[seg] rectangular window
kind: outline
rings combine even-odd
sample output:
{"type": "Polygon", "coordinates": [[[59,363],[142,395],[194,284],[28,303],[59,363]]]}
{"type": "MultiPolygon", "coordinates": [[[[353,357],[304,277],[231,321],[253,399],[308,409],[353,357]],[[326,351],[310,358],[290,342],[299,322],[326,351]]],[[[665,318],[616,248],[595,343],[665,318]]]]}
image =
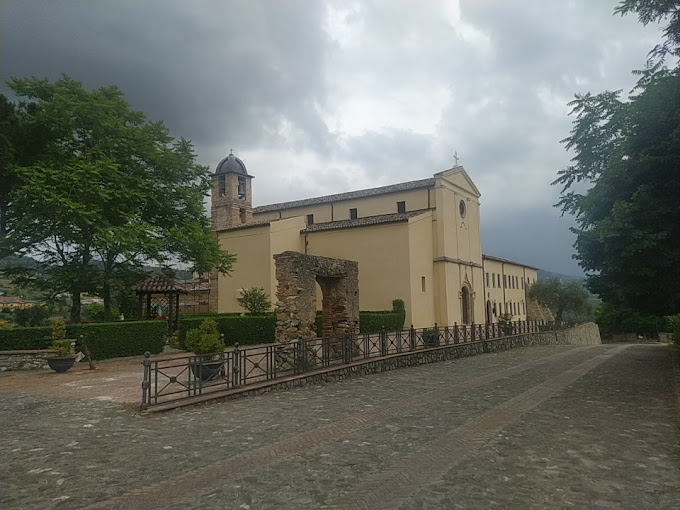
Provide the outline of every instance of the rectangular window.
{"type": "Polygon", "coordinates": [[[507,280],[506,275],[503,275],[503,288],[506,288],[507,286],[507,280]]]}
{"type": "Polygon", "coordinates": [[[307,217],[307,225],[313,225],[314,223],[314,215],[312,214],[308,214],[307,217]]]}
{"type": "Polygon", "coordinates": [[[496,286],[496,274],[494,273],[492,273],[492,287],[495,288],[496,286]]]}
{"type": "Polygon", "coordinates": [[[357,208],[350,208],[349,211],[350,219],[357,219],[357,208]]]}
{"type": "Polygon", "coordinates": [[[406,211],[406,206],[405,201],[401,201],[397,202],[397,212],[400,213],[405,213],[406,211]]]}
{"type": "Polygon", "coordinates": [[[522,313],[525,314],[526,312],[525,307],[525,303],[526,302],[522,301],[522,313]]]}
{"type": "Polygon", "coordinates": [[[485,274],[486,282],[486,286],[488,289],[490,281],[489,280],[489,273],[487,272],[485,274]]]}
{"type": "Polygon", "coordinates": [[[422,276],[421,279],[421,288],[422,292],[426,292],[426,281],[425,276],[422,276]]]}
{"type": "Polygon", "coordinates": [[[523,277],[521,280],[522,285],[522,289],[526,288],[525,287],[525,282],[523,277]]]}

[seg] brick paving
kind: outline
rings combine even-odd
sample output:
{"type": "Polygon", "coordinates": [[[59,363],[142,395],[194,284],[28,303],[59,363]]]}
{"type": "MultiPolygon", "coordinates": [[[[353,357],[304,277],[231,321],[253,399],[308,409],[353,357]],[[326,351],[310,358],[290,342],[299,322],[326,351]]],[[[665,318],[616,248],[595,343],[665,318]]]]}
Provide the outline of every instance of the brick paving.
{"type": "Polygon", "coordinates": [[[0,445],[0,499],[2,508],[200,509],[429,508],[673,508],[680,500],[680,478],[678,470],[677,403],[669,347],[652,345],[586,347],[552,346],[528,348],[433,364],[333,383],[143,417],[116,401],[48,394],[44,390],[19,392],[6,376],[0,377],[0,405],[3,410],[3,439],[0,445]]]}

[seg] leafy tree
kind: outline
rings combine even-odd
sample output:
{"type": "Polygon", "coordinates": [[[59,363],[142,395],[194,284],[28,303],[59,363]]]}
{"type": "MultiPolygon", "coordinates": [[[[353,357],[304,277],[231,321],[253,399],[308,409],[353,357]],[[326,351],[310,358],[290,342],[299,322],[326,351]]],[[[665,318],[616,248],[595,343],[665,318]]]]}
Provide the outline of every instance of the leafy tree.
{"type": "Polygon", "coordinates": [[[557,322],[561,322],[566,314],[574,318],[579,318],[589,310],[589,293],[581,283],[575,281],[563,282],[556,278],[549,278],[544,280],[540,280],[531,285],[529,289],[529,297],[548,307],[554,315],[557,322]]]}
{"type": "Polygon", "coordinates": [[[39,147],[31,157],[13,164],[12,169],[16,182],[10,191],[9,201],[12,205],[0,254],[32,254],[39,263],[37,268],[5,268],[16,282],[31,285],[53,293],[68,292],[72,299],[70,318],[75,322],[80,320],[82,291],[103,297],[106,320],[111,320],[112,298],[138,276],[144,264],[190,263],[197,271],[204,272],[214,268],[225,274],[230,273],[235,257],[221,250],[205,214],[203,202],[210,186],[209,168],[197,165],[190,141],[173,139],[162,122],[149,122],[141,112],[131,110],[118,87],[110,86],[88,91],[78,82],[65,76],[53,83],[37,79],[13,79],[8,85],[26,104],[19,108],[21,126],[29,126],[24,130],[41,134],[39,147]]]}
{"type": "Polygon", "coordinates": [[[263,288],[253,287],[249,289],[241,289],[240,293],[240,297],[237,298],[238,303],[251,314],[260,314],[268,312],[271,308],[271,303],[266,293],[263,288]]]}
{"type": "Polygon", "coordinates": [[[616,13],[636,12],[643,24],[668,20],[665,42],[652,50],[645,69],[636,73],[642,77],[628,99],[621,99],[621,91],[608,91],[596,95],[578,94],[570,104],[576,117],[569,137],[563,140],[567,148],[574,151],[573,164],[559,172],[554,184],[562,185],[562,194],[557,206],[576,217],[576,258],[587,273],[587,287],[608,303],[658,315],[677,313],[680,308],[680,203],[677,198],[680,194],[680,73],[677,67],[671,70],[663,67],[664,56],[678,56],[680,37],[680,3],[668,0],[626,0],[617,8],[616,13]]]}

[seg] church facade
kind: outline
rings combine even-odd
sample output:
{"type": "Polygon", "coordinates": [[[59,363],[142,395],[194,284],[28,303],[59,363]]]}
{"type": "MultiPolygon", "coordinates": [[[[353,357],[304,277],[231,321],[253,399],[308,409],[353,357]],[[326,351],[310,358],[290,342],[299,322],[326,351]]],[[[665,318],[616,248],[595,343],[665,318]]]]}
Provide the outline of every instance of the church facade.
{"type": "MultiPolygon", "coordinates": [[[[529,309],[526,293],[529,285],[537,280],[537,269],[530,266],[482,254],[480,222],[480,193],[462,165],[435,174],[430,178],[381,187],[256,207],[252,207],[252,176],[239,158],[231,154],[219,163],[212,178],[211,221],[221,246],[238,257],[232,275],[214,277],[211,287],[211,308],[221,313],[243,311],[237,300],[242,289],[261,286],[275,302],[277,282],[275,275],[274,254],[290,251],[357,261],[359,269],[359,305],[361,310],[391,310],[393,299],[403,299],[406,309],[406,323],[416,327],[493,322],[504,313],[511,314],[514,320],[526,320],[529,309]]],[[[317,306],[321,310],[321,289],[317,287],[317,306]]]]}

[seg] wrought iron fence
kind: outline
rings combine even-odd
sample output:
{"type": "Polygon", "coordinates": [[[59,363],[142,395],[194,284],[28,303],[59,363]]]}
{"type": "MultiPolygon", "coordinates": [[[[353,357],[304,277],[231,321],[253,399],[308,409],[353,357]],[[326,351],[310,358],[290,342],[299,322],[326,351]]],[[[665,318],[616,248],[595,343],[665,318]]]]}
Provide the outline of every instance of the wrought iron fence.
{"type": "Polygon", "coordinates": [[[358,361],[456,344],[481,341],[515,335],[557,329],[555,323],[543,321],[517,321],[502,323],[458,325],[417,329],[413,328],[391,332],[383,331],[371,334],[347,335],[343,338],[325,338],[301,339],[290,344],[272,344],[242,348],[237,344],[230,350],[211,355],[189,355],[158,359],[152,359],[148,351],[143,358],[144,371],[141,410],[160,404],[235,388],[338,365],[346,365],[358,361]]]}

